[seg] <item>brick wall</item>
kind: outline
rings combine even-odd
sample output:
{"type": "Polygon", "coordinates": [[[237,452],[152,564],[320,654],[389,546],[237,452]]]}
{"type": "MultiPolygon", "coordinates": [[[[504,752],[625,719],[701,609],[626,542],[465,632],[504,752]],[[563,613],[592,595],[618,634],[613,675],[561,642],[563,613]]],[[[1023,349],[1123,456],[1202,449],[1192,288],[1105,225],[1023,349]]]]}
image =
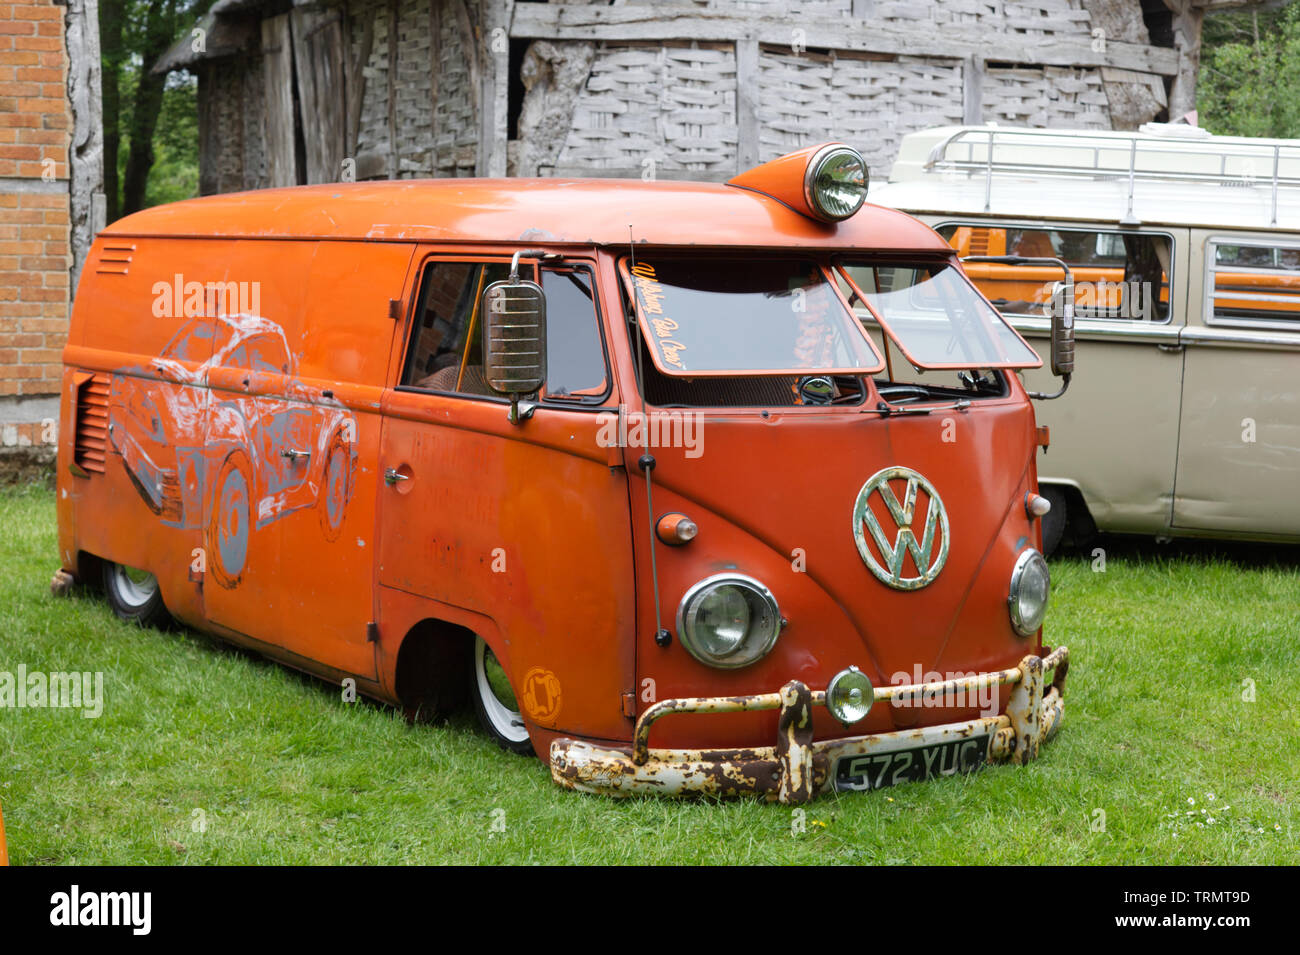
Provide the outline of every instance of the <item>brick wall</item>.
{"type": "Polygon", "coordinates": [[[69,148],[71,113],[68,97],[64,17],[66,8],[51,1],[0,2],[0,446],[44,444],[54,435],[42,423],[52,402],[30,399],[57,394],[69,314],[70,237],[69,148]]]}

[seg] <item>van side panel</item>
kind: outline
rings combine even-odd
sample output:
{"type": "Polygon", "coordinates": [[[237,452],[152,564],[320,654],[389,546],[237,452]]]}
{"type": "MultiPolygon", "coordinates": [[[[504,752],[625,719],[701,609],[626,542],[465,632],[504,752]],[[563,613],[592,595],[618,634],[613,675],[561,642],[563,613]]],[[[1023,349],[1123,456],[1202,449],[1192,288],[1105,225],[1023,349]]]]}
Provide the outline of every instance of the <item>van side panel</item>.
{"type": "Polygon", "coordinates": [[[217,240],[99,239],[91,250],[76,300],[65,361],[63,424],[59,462],[60,542],[64,564],[71,564],[78,551],[154,572],[172,614],[189,623],[201,622],[201,581],[190,572],[201,557],[201,475],[195,468],[207,406],[206,373],[213,352],[208,283],[223,281],[228,242],[217,240]]]}
{"type": "Polygon", "coordinates": [[[289,464],[288,480],[300,472],[315,489],[305,488],[312,500],[280,519],[284,540],[276,585],[281,605],[282,640],[337,669],[370,677],[375,676],[375,647],[368,639],[367,624],[377,620],[374,603],[376,495],[382,487],[381,470],[377,467],[381,430],[381,402],[398,322],[389,316],[389,299],[400,299],[414,246],[388,243],[320,242],[311,261],[306,303],[296,328],[286,330],[295,344],[297,372],[287,413],[308,422],[309,434],[299,436],[312,457],[289,464]]]}

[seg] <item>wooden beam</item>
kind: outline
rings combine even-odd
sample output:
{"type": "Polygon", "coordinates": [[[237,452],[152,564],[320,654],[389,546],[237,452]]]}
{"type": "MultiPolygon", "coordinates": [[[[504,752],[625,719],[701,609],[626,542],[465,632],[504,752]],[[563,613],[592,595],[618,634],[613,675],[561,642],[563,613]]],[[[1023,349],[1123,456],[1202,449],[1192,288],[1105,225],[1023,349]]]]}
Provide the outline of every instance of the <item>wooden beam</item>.
{"type": "Polygon", "coordinates": [[[261,45],[265,87],[265,136],[268,185],[272,187],[298,185],[298,172],[296,162],[296,120],[293,95],[293,57],[291,33],[288,13],[261,20],[261,45]]]}
{"type": "Polygon", "coordinates": [[[388,36],[387,42],[387,127],[389,144],[388,163],[388,176],[389,180],[398,178],[399,160],[399,148],[396,123],[396,114],[398,51],[398,28],[399,6],[398,0],[389,0],[387,15],[388,36]]]}
{"type": "Polygon", "coordinates": [[[967,125],[983,125],[983,88],[985,69],[985,62],[981,56],[969,56],[963,66],[963,123],[967,125]]]}
{"type": "Polygon", "coordinates": [[[760,154],[759,89],[759,42],[755,39],[743,39],[736,42],[736,107],[738,143],[737,150],[737,173],[742,172],[758,165],[760,154]]]}
{"type": "Polygon", "coordinates": [[[296,6],[289,12],[294,46],[294,60],[299,92],[300,122],[304,135],[307,184],[315,184],[336,181],[340,179],[345,151],[347,117],[346,86],[340,75],[345,59],[343,27],[339,10],[317,10],[296,6]]]}
{"type": "Polygon", "coordinates": [[[1178,52],[1172,49],[1120,41],[1108,41],[1104,51],[1094,50],[1090,34],[1075,38],[1022,36],[1004,33],[991,40],[988,28],[946,24],[939,30],[932,24],[896,24],[872,22],[855,30],[856,22],[843,17],[809,15],[748,17],[721,10],[694,7],[671,10],[644,4],[613,6],[526,3],[516,5],[511,33],[513,38],[643,43],[667,39],[733,43],[745,39],[788,47],[793,29],[801,29],[807,47],[958,59],[995,53],[999,61],[1072,67],[1109,66],[1171,76],[1178,74],[1178,52]]]}

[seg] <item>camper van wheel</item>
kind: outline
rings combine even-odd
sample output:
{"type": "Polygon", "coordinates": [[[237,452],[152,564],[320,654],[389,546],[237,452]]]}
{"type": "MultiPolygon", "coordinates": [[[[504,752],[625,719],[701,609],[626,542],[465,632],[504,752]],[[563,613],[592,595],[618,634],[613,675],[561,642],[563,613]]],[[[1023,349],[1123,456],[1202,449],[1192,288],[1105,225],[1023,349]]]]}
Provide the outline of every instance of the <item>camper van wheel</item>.
{"type": "Polygon", "coordinates": [[[1060,545],[1069,518],[1068,511],[1068,497],[1062,488],[1051,485],[1042,485],[1039,492],[1050,501],[1051,507],[1049,513],[1042,518],[1042,551],[1045,556],[1051,557],[1060,545]]]}
{"type": "Polygon", "coordinates": [[[505,671],[490,648],[481,637],[476,637],[472,659],[471,688],[476,713],[484,729],[503,749],[522,755],[530,755],[534,753],[527,729],[518,710],[518,703],[505,671]]]}
{"type": "Polygon", "coordinates": [[[128,566],[108,561],[102,561],[103,581],[110,606],[119,618],[145,626],[161,626],[167,622],[168,616],[157,580],[153,574],[128,566]]]}

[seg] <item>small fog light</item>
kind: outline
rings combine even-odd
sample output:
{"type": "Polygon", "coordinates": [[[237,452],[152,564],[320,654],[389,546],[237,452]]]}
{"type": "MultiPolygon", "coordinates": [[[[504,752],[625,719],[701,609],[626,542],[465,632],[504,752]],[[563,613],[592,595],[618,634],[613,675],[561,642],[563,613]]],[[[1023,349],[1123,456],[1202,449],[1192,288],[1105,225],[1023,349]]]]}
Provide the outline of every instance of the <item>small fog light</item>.
{"type": "Polygon", "coordinates": [[[826,707],[834,717],[846,725],[858,722],[866,716],[874,702],[874,689],[868,677],[855,666],[851,666],[833,676],[826,690],[826,707]]]}

